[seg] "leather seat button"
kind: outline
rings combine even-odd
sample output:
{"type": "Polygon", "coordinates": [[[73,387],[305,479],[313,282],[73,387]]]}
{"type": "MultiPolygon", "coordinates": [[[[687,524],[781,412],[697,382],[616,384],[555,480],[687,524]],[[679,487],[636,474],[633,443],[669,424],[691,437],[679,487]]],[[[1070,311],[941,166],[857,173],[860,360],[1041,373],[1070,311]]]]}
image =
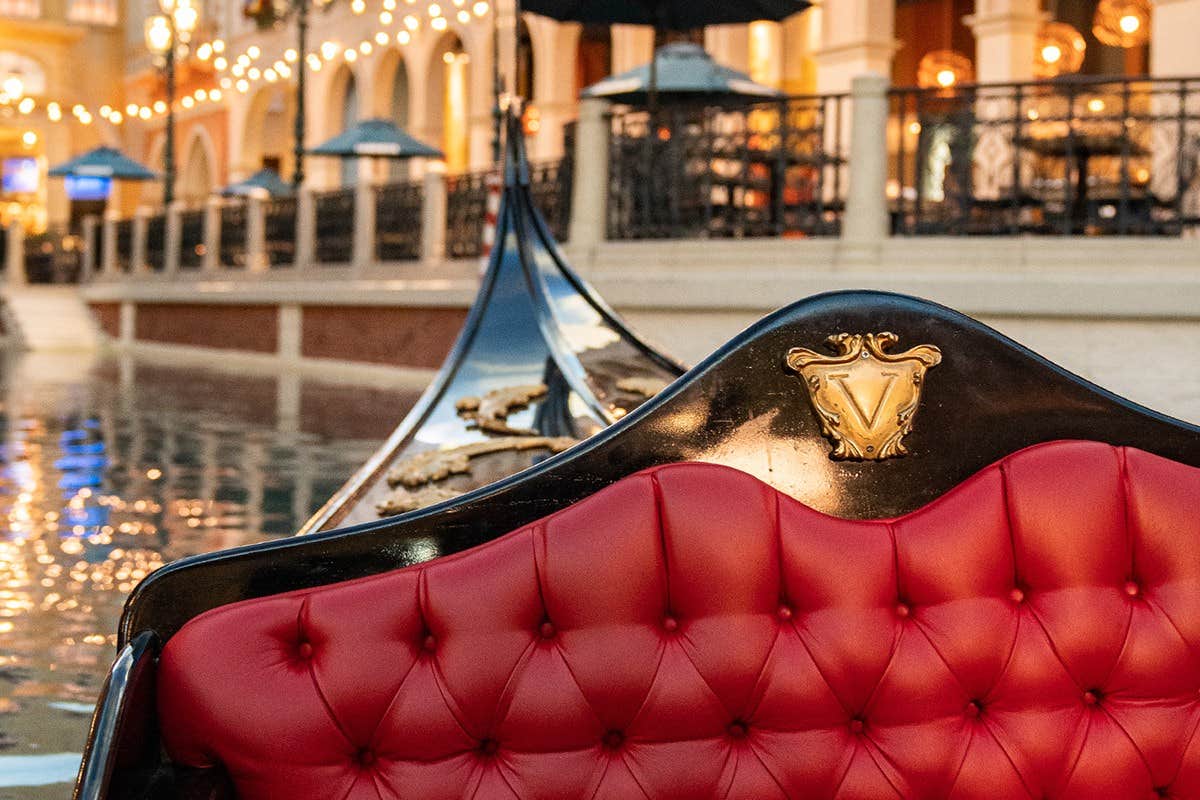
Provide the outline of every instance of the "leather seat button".
{"type": "Polygon", "coordinates": [[[541,624],[539,631],[540,635],[543,639],[551,639],[555,637],[557,632],[553,623],[549,621],[546,621],[541,624]]]}
{"type": "Polygon", "coordinates": [[[735,720],[727,726],[727,732],[730,737],[736,739],[744,739],[748,734],[748,727],[746,723],[740,720],[735,720]]]}
{"type": "Polygon", "coordinates": [[[604,734],[602,741],[603,745],[606,749],[614,750],[619,748],[624,742],[625,738],[623,732],[616,730],[610,730],[604,734]]]}
{"type": "Polygon", "coordinates": [[[973,700],[966,705],[965,712],[968,717],[975,718],[979,717],[982,712],[982,707],[979,701],[973,700]]]}
{"type": "Polygon", "coordinates": [[[1139,597],[1141,592],[1140,587],[1135,581],[1127,581],[1124,587],[1124,591],[1131,598],[1139,597]]]}
{"type": "Polygon", "coordinates": [[[672,616],[666,616],[663,620],[662,625],[664,629],[669,632],[675,632],[678,628],[678,622],[676,618],[672,616]]]}
{"type": "Polygon", "coordinates": [[[1083,699],[1084,703],[1090,706],[1098,704],[1100,700],[1100,694],[1092,690],[1084,692],[1083,699]]]}
{"type": "Polygon", "coordinates": [[[423,649],[428,652],[436,651],[437,643],[436,637],[432,634],[427,634],[424,638],[422,645],[423,649]]]}
{"type": "Polygon", "coordinates": [[[1014,587],[1010,592],[1009,596],[1012,602],[1019,604],[1023,603],[1025,600],[1025,591],[1019,587],[1014,587]]]}
{"type": "Polygon", "coordinates": [[[479,747],[479,752],[486,756],[493,756],[497,754],[499,750],[499,742],[493,739],[487,738],[481,741],[479,747]]]}
{"type": "Polygon", "coordinates": [[[299,644],[297,650],[299,657],[306,660],[311,658],[313,654],[313,648],[310,642],[304,641],[299,644]]]}
{"type": "Polygon", "coordinates": [[[895,611],[896,615],[901,618],[907,618],[911,612],[911,607],[907,604],[902,602],[897,604],[895,611]]]}
{"type": "Polygon", "coordinates": [[[781,604],[778,608],[777,615],[780,620],[785,622],[791,620],[793,616],[793,611],[791,607],[785,604],[781,604]]]}
{"type": "Polygon", "coordinates": [[[363,766],[371,766],[375,761],[376,757],[373,751],[367,748],[361,748],[356,755],[356,761],[363,766]]]}
{"type": "Polygon", "coordinates": [[[864,721],[860,718],[857,717],[850,720],[849,727],[850,731],[855,734],[859,734],[863,732],[865,725],[864,721]]]}

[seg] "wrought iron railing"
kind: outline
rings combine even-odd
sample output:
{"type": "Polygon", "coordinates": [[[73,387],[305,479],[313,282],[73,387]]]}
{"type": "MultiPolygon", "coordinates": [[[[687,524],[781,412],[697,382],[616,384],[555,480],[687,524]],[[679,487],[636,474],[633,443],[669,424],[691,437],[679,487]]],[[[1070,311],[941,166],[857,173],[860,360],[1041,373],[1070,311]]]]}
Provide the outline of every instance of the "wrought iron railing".
{"type": "Polygon", "coordinates": [[[200,209],[182,210],[179,215],[180,237],[180,248],[178,265],[181,270],[195,270],[202,268],[206,250],[204,230],[205,226],[205,211],[200,209]]]}
{"type": "Polygon", "coordinates": [[[484,224],[486,216],[488,171],[447,176],[447,220],[446,253],[448,258],[475,258],[482,253],[484,224]]]}
{"type": "Polygon", "coordinates": [[[531,192],[540,211],[555,238],[560,242],[567,242],[569,233],[571,209],[573,169],[571,157],[567,157],[558,161],[531,164],[530,175],[531,192]]]}
{"type": "Polygon", "coordinates": [[[166,222],[164,214],[147,217],[145,223],[145,243],[144,247],[145,261],[145,267],[154,272],[162,271],[165,267],[166,243],[166,222]]]}
{"type": "Polygon", "coordinates": [[[264,244],[268,263],[273,268],[295,264],[297,204],[294,197],[277,197],[264,204],[264,244]]]}
{"type": "Polygon", "coordinates": [[[220,209],[220,263],[224,268],[235,269],[244,269],[247,265],[247,207],[245,201],[240,199],[225,202],[220,209]]]}
{"type": "Polygon", "coordinates": [[[421,255],[422,215],[423,190],[420,182],[402,182],[381,186],[376,190],[375,229],[375,242],[376,258],[381,261],[419,260],[421,255]]]}
{"type": "Polygon", "coordinates": [[[52,227],[42,233],[30,236],[25,241],[25,269],[26,279],[31,283],[42,284],[53,283],[57,284],[74,283],[79,280],[82,266],[83,243],[78,237],[62,227],[52,227]]]}
{"type": "Polygon", "coordinates": [[[116,221],[114,227],[116,268],[120,272],[125,273],[130,272],[133,266],[132,262],[134,231],[134,220],[130,218],[124,218],[116,221]]]}
{"type": "Polygon", "coordinates": [[[1178,235],[1200,225],[1200,79],[1105,79],[1075,78],[1050,82],[965,86],[950,90],[893,89],[888,137],[891,162],[889,190],[893,206],[893,229],[901,234],[1178,235]]]}
{"type": "Polygon", "coordinates": [[[315,246],[317,263],[324,265],[349,264],[353,258],[355,188],[351,187],[314,193],[313,198],[316,220],[315,224],[316,240],[315,246]]]}
{"type": "Polygon", "coordinates": [[[845,163],[849,125],[848,97],[843,95],[797,97],[739,107],[670,107],[651,114],[644,110],[629,110],[612,115],[608,235],[613,239],[832,235],[839,231],[846,186],[845,163]]]}

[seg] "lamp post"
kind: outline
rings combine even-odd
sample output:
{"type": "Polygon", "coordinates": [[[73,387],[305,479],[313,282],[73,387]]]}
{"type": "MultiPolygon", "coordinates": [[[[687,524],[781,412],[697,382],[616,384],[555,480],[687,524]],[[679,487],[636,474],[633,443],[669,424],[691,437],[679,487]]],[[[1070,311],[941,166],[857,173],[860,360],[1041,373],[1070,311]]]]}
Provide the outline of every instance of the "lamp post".
{"type": "Polygon", "coordinates": [[[185,45],[196,28],[199,20],[199,12],[193,0],[158,0],[162,14],[149,16],[144,25],[145,44],[150,52],[164,59],[167,113],[164,152],[164,205],[170,205],[174,199],[175,171],[175,127],[174,106],[176,86],[175,64],[177,47],[185,45]]]}

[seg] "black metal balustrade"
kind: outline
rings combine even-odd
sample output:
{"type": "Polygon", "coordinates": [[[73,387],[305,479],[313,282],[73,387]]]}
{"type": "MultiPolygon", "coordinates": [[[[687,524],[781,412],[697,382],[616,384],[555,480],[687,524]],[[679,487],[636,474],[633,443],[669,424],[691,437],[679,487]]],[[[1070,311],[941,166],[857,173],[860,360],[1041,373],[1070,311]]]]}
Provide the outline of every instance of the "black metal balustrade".
{"type": "Polygon", "coordinates": [[[201,209],[182,210],[179,215],[180,237],[179,268],[183,270],[195,270],[202,268],[206,249],[204,233],[205,223],[205,211],[201,209]]]}
{"type": "Polygon", "coordinates": [[[264,243],[268,264],[273,268],[295,264],[297,204],[294,197],[278,197],[266,202],[264,206],[264,243]]]}
{"type": "Polygon", "coordinates": [[[672,107],[658,110],[652,117],[646,110],[629,110],[613,114],[611,136],[608,236],[615,239],[834,235],[839,232],[846,185],[845,160],[849,126],[849,103],[846,95],[797,97],[736,107],[672,107]]]}
{"type": "Polygon", "coordinates": [[[488,171],[447,176],[447,220],[446,253],[448,258],[478,258],[482,252],[484,227],[486,223],[487,185],[488,171]]]}
{"type": "Polygon", "coordinates": [[[244,269],[247,265],[247,206],[245,200],[226,201],[220,208],[220,236],[219,241],[220,263],[225,269],[244,269]]]}
{"type": "Polygon", "coordinates": [[[553,235],[559,242],[564,243],[568,241],[570,223],[573,173],[573,163],[570,157],[558,161],[533,164],[530,170],[530,184],[535,203],[545,219],[553,235]]]}
{"type": "Polygon", "coordinates": [[[116,267],[118,272],[126,273],[132,270],[132,257],[134,225],[134,220],[130,218],[116,220],[114,228],[116,267]]]}
{"type": "Polygon", "coordinates": [[[155,272],[161,272],[165,267],[166,241],[166,223],[165,216],[158,214],[147,218],[145,222],[145,268],[155,272]]]}
{"type": "Polygon", "coordinates": [[[333,190],[314,193],[313,198],[315,212],[316,254],[317,263],[324,265],[342,265],[350,263],[353,259],[355,189],[351,186],[333,190]]]}
{"type": "MultiPolygon", "coordinates": [[[[27,237],[24,244],[25,258],[25,272],[27,281],[36,284],[55,284],[74,283],[79,280],[82,267],[83,244],[78,237],[60,226],[48,228],[45,232],[27,237]]],[[[7,246],[7,237],[0,237],[5,239],[5,250],[7,246]]]]}
{"type": "Polygon", "coordinates": [[[893,89],[888,137],[891,160],[889,189],[895,233],[912,234],[1178,235],[1200,225],[1200,79],[1104,79],[1075,77],[1048,82],[966,86],[948,90],[893,89]]]}
{"type": "Polygon", "coordinates": [[[380,261],[404,261],[419,260],[421,256],[422,214],[423,190],[420,182],[403,182],[379,186],[376,192],[375,227],[375,242],[376,258],[380,261]]]}

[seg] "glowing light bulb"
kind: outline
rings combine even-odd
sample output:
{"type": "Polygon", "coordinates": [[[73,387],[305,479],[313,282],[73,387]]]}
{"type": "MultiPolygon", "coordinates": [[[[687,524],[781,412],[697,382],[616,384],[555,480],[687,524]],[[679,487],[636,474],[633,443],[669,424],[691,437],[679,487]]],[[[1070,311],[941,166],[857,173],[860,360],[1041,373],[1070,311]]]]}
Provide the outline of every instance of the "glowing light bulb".
{"type": "Polygon", "coordinates": [[[406,30],[397,31],[396,38],[397,43],[401,45],[406,45],[410,43],[411,39],[411,34],[406,30]]]}
{"type": "MultiPolygon", "coordinates": [[[[149,106],[144,106],[139,109],[138,115],[141,120],[149,120],[151,116],[151,110],[149,106]]],[[[191,107],[187,101],[191,100],[190,96],[183,98],[185,107],[191,107]]]]}
{"type": "Polygon", "coordinates": [[[432,17],[438,17],[442,15],[442,10],[439,4],[433,3],[428,6],[428,14],[432,17]]]}
{"type": "Polygon", "coordinates": [[[439,31],[443,31],[447,29],[448,25],[446,18],[438,16],[440,17],[434,17],[430,23],[432,29],[439,31]]]}
{"type": "Polygon", "coordinates": [[[100,107],[99,112],[100,116],[106,118],[112,113],[113,109],[110,105],[105,104],[100,107]]]}
{"type": "Polygon", "coordinates": [[[47,114],[50,121],[56,122],[61,120],[62,116],[61,106],[57,102],[52,102],[47,105],[47,114]]]}
{"type": "Polygon", "coordinates": [[[290,48],[284,51],[284,60],[288,63],[295,63],[298,59],[298,54],[297,50],[293,48],[290,48]]]}
{"type": "Polygon", "coordinates": [[[203,102],[207,100],[208,96],[208,93],[205,89],[201,88],[195,91],[193,95],[198,102],[203,102]]]}
{"type": "Polygon", "coordinates": [[[223,53],[225,50],[225,42],[220,39],[215,39],[212,43],[212,48],[215,53],[223,53]]]}
{"type": "Polygon", "coordinates": [[[322,43],[320,50],[321,57],[329,61],[335,57],[337,50],[336,44],[330,41],[322,43]]]}
{"type": "Polygon", "coordinates": [[[1120,18],[1119,22],[1119,26],[1123,32],[1130,34],[1135,33],[1141,26],[1140,19],[1135,15],[1129,14],[1120,18]]]}
{"type": "Polygon", "coordinates": [[[256,59],[260,57],[261,53],[261,49],[256,45],[252,45],[247,49],[246,54],[252,59],[256,59]]]}
{"type": "Polygon", "coordinates": [[[247,72],[247,77],[251,80],[259,80],[262,76],[261,70],[256,67],[251,67],[247,72]]]}
{"type": "Polygon", "coordinates": [[[384,11],[380,12],[379,16],[379,20],[382,25],[389,26],[393,23],[394,19],[392,14],[388,11],[384,11]]]}
{"type": "Polygon", "coordinates": [[[269,82],[274,82],[277,80],[278,76],[276,72],[273,68],[268,68],[262,73],[264,78],[269,82]]]}
{"type": "Polygon", "coordinates": [[[405,26],[411,31],[416,31],[421,23],[415,15],[407,15],[404,19],[405,26]]]}
{"type": "Polygon", "coordinates": [[[1094,113],[1102,112],[1106,106],[1105,102],[1099,98],[1093,98],[1087,102],[1087,108],[1094,113]]]}
{"type": "Polygon", "coordinates": [[[22,142],[27,147],[33,147],[38,142],[38,136],[34,131],[28,130],[22,134],[22,142]]]}
{"type": "Polygon", "coordinates": [[[354,0],[351,4],[351,9],[354,14],[358,15],[364,13],[366,6],[365,2],[362,0],[354,0]]]}
{"type": "Polygon", "coordinates": [[[211,43],[203,43],[197,48],[196,53],[197,58],[203,61],[209,60],[213,54],[213,49],[211,43]]]}
{"type": "Polygon", "coordinates": [[[1041,54],[1044,61],[1049,64],[1056,64],[1062,57],[1062,52],[1059,46],[1052,44],[1048,44],[1042,48],[1041,54]]]}
{"type": "Polygon", "coordinates": [[[457,18],[460,23],[465,24],[469,23],[471,19],[470,13],[464,10],[460,10],[457,15],[457,18]]]}
{"type": "MultiPolygon", "coordinates": [[[[138,111],[138,107],[137,104],[131,103],[125,107],[125,111],[127,115],[132,116],[136,115],[138,111]]],[[[82,108],[80,105],[75,108],[82,108]]]]}
{"type": "Polygon", "coordinates": [[[209,91],[209,99],[213,102],[219,102],[222,98],[223,94],[220,88],[215,88],[209,91]]]}
{"type": "Polygon", "coordinates": [[[351,48],[347,48],[343,54],[344,60],[349,63],[353,63],[357,59],[358,55],[357,51],[351,48]]]}
{"type": "Polygon", "coordinates": [[[114,111],[109,117],[109,122],[114,125],[120,125],[124,120],[124,116],[118,111],[114,111]]]}
{"type": "Polygon", "coordinates": [[[485,16],[490,10],[488,3],[481,0],[479,2],[475,2],[472,9],[474,13],[477,17],[485,16]]]}
{"type": "Polygon", "coordinates": [[[224,71],[228,66],[228,62],[223,56],[219,56],[213,60],[214,68],[219,71],[224,71]]]}
{"type": "Polygon", "coordinates": [[[236,88],[239,93],[244,93],[248,91],[249,85],[248,81],[244,79],[239,79],[236,84],[236,88]]]}
{"type": "Polygon", "coordinates": [[[936,75],[937,84],[943,87],[948,87],[953,86],[956,82],[957,78],[954,72],[949,69],[942,69],[936,75]]]}
{"type": "Polygon", "coordinates": [[[389,38],[387,33],[383,31],[378,31],[375,36],[375,40],[378,45],[382,47],[387,45],[389,38]]]}

